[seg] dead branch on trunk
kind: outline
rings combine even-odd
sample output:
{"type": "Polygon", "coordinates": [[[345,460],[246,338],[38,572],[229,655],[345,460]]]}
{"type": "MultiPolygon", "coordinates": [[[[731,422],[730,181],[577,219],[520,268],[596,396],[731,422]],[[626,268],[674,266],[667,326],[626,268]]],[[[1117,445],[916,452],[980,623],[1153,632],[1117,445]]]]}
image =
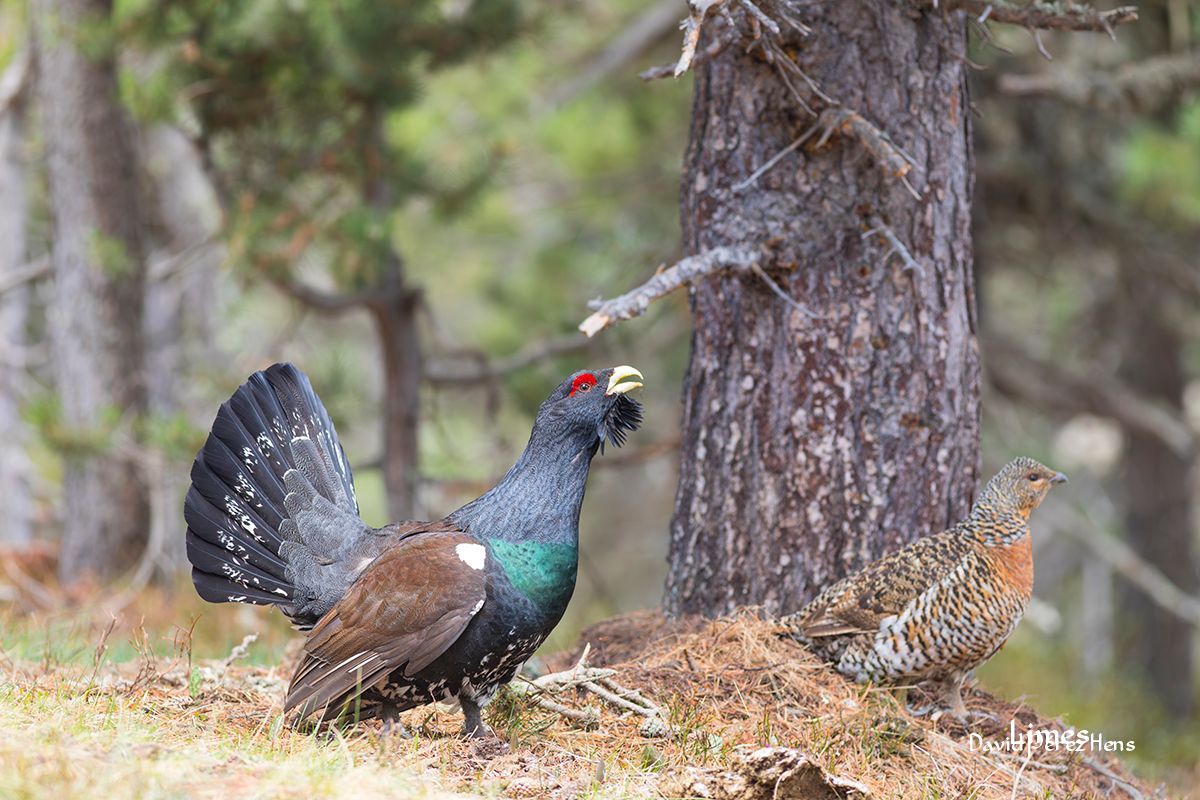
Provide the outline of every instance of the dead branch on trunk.
{"type": "Polygon", "coordinates": [[[1003,393],[1048,410],[1070,413],[1088,412],[1111,418],[1127,428],[1155,437],[1181,457],[1190,458],[1197,450],[1197,436],[1186,421],[1170,409],[1138,394],[1119,381],[1103,376],[1074,374],[1061,366],[1044,362],[1029,354],[1013,342],[992,336],[986,339],[984,363],[992,383],[1003,393]]]}
{"type": "Polygon", "coordinates": [[[890,249],[884,255],[882,260],[885,264],[892,255],[899,254],[905,265],[905,271],[923,276],[924,271],[892,228],[879,219],[874,217],[871,223],[875,226],[862,234],[863,240],[878,235],[885,239],[890,244],[890,249]]]}
{"type": "Polygon", "coordinates": [[[914,198],[920,200],[920,195],[907,179],[907,175],[915,168],[915,161],[893,143],[888,135],[858,113],[847,108],[838,106],[829,108],[822,112],[820,119],[826,130],[816,146],[822,146],[835,131],[855,139],[871,154],[878,165],[894,178],[899,179],[914,198]]]}
{"type": "Polygon", "coordinates": [[[589,338],[617,322],[643,315],[651,303],[689,283],[711,274],[742,271],[747,273],[758,262],[759,256],[755,250],[747,247],[719,247],[701,254],[686,257],[670,267],[660,267],[654,276],[633,290],[610,300],[594,300],[587,305],[595,311],[579,325],[579,329],[589,338]]]}
{"type": "Polygon", "coordinates": [[[1085,4],[1070,2],[1043,2],[1036,0],[1025,5],[1011,0],[916,0],[916,5],[923,10],[963,11],[974,16],[982,23],[992,21],[1035,29],[1086,32],[1103,32],[1115,38],[1114,28],[1118,25],[1134,22],[1139,18],[1136,6],[1125,6],[1105,11],[1099,11],[1085,4]]]}
{"type": "MultiPolygon", "coordinates": [[[[726,37],[718,37],[705,48],[694,55],[691,66],[695,67],[705,63],[720,54],[728,45],[730,40],[726,37]]],[[[651,67],[639,73],[639,78],[644,81],[652,81],[675,76],[676,63],[651,67]]]]}
{"type": "Polygon", "coordinates": [[[1115,70],[1086,72],[1062,71],[1051,74],[1000,75],[999,87],[1002,92],[1013,96],[1057,98],[1076,105],[1107,110],[1119,110],[1126,107],[1135,107],[1143,111],[1156,111],[1170,103],[1181,93],[1200,84],[1200,53],[1156,57],[1127,65],[1115,70]]]}

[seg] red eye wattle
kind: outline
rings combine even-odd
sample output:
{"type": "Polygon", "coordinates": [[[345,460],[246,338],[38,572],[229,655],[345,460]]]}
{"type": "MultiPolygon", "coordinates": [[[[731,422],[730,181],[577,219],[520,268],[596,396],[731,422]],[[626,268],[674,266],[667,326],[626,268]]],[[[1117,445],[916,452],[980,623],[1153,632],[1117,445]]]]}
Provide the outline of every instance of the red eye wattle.
{"type": "Polygon", "coordinates": [[[586,392],[596,385],[597,381],[595,376],[589,373],[585,373],[578,376],[573,380],[570,396],[574,396],[575,392],[586,392]]]}

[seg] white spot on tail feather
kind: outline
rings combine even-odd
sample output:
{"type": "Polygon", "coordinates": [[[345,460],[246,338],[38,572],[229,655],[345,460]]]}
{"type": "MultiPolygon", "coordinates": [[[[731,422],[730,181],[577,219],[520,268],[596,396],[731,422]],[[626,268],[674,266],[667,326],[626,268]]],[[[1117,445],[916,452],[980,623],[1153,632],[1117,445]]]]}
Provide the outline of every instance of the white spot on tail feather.
{"type": "Polygon", "coordinates": [[[455,546],[456,553],[460,559],[474,570],[479,570],[483,569],[486,561],[486,550],[483,545],[471,543],[462,543],[455,546]]]}

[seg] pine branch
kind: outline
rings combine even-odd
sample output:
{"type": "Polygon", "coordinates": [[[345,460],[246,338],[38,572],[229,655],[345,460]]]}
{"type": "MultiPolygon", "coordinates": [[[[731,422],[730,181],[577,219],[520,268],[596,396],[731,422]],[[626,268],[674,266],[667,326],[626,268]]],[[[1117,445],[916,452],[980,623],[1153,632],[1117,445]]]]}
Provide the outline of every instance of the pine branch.
{"type": "Polygon", "coordinates": [[[1025,4],[1011,0],[916,0],[916,5],[923,10],[941,9],[948,11],[960,10],[973,15],[982,21],[991,21],[1022,26],[1030,29],[1103,32],[1115,37],[1114,30],[1115,26],[1136,21],[1139,13],[1135,6],[1125,6],[1105,11],[1098,11],[1085,4],[1070,2],[1043,2],[1039,0],[1025,4]]]}
{"type": "Polygon", "coordinates": [[[719,247],[704,253],[685,258],[670,267],[659,269],[654,276],[635,289],[611,300],[596,300],[588,304],[595,311],[579,325],[579,329],[589,338],[615,323],[643,315],[653,302],[687,284],[709,275],[724,272],[749,272],[757,264],[759,256],[755,250],[747,247],[719,247]]]}

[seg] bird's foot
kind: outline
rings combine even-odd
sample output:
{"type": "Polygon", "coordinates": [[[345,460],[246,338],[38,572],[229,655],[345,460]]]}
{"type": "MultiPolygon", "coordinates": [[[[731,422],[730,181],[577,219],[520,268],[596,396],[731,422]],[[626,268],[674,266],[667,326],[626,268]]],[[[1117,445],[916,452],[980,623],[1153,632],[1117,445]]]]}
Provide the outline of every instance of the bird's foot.
{"type": "Polygon", "coordinates": [[[473,726],[469,720],[464,725],[461,731],[461,735],[465,738],[479,740],[497,738],[493,730],[479,719],[473,726]]]}
{"type": "Polygon", "coordinates": [[[958,708],[944,706],[934,703],[918,707],[906,705],[909,713],[917,717],[929,717],[932,721],[936,722],[942,719],[951,719],[967,729],[978,723],[987,722],[999,723],[999,719],[996,715],[985,711],[971,711],[964,707],[958,708]]]}
{"type": "Polygon", "coordinates": [[[381,733],[382,738],[386,741],[394,736],[403,740],[412,739],[411,734],[403,724],[399,721],[398,717],[385,717],[382,724],[381,733]]]}

